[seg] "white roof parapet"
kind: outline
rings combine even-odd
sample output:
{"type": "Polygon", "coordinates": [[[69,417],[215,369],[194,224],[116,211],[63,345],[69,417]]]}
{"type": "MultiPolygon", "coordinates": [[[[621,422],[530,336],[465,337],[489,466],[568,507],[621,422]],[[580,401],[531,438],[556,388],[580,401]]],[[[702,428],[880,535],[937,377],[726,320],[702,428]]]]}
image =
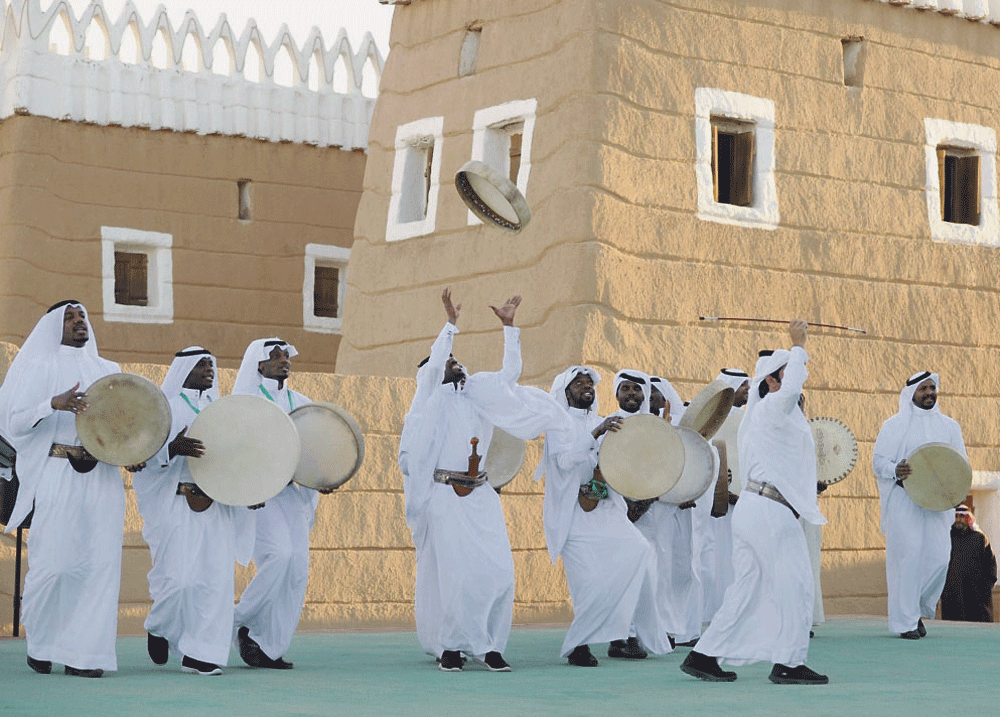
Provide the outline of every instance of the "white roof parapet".
{"type": "Polygon", "coordinates": [[[78,20],[66,0],[60,0],[43,12],[39,0],[4,0],[0,54],[0,118],[26,114],[106,125],[135,126],[195,133],[244,136],[269,141],[282,141],[365,150],[375,99],[361,93],[365,64],[369,62],[378,82],[385,63],[370,33],[366,33],[356,54],[342,28],[328,49],[319,30],[313,27],[304,45],[298,49],[284,24],[271,44],[266,43],[252,18],[237,38],[224,13],[208,34],[191,10],[175,30],[162,4],[147,25],[129,0],[116,21],[110,20],[101,0],[93,0],[78,20]],[[292,87],[275,83],[275,59],[284,50],[292,67],[292,87]],[[88,60],[87,36],[94,24],[104,40],[103,60],[88,60]],[[63,55],[49,43],[55,23],[64,22],[70,46],[63,55]],[[196,43],[198,69],[184,68],[184,42],[196,43]],[[121,57],[126,32],[134,33],[135,63],[121,57]],[[213,66],[217,44],[221,42],[230,63],[223,73],[213,66]],[[166,48],[165,68],[154,66],[154,43],[158,39],[166,48]],[[257,60],[260,81],[247,77],[247,64],[257,60]],[[335,73],[345,75],[346,92],[334,91],[335,73]],[[320,73],[310,87],[309,70],[320,73]]]}
{"type": "Polygon", "coordinates": [[[934,11],[946,15],[952,15],[970,21],[988,23],[994,25],[1000,25],[1000,0],[879,0],[877,1],[896,6],[925,11],[934,11]]]}

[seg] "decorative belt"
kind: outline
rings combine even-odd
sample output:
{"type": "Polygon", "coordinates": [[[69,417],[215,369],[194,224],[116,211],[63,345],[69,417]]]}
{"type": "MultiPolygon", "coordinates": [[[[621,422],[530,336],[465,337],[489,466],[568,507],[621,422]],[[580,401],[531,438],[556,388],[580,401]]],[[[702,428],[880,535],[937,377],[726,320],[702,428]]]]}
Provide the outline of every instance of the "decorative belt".
{"type": "Polygon", "coordinates": [[[64,458],[72,458],[77,460],[96,461],[97,459],[92,455],[82,446],[53,443],[48,454],[49,457],[64,458]]]}
{"type": "Polygon", "coordinates": [[[789,508],[797,520],[799,518],[799,514],[785,498],[777,488],[768,483],[762,483],[750,479],[744,489],[779,503],[789,508]]]}
{"type": "Polygon", "coordinates": [[[475,488],[487,482],[488,477],[486,471],[481,471],[475,476],[469,476],[468,474],[459,472],[442,469],[435,469],[433,477],[435,482],[453,485],[457,485],[467,488],[475,488]]]}

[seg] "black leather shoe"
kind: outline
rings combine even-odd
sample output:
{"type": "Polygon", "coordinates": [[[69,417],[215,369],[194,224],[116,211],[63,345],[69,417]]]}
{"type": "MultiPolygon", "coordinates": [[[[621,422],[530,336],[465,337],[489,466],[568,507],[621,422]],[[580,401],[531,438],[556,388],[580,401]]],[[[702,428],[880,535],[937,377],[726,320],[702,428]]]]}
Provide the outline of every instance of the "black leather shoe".
{"type": "Polygon", "coordinates": [[[440,658],[438,666],[440,670],[455,672],[463,670],[463,661],[459,651],[444,650],[440,658]]]}
{"type": "Polygon", "coordinates": [[[90,678],[99,678],[103,676],[103,669],[93,669],[77,668],[67,665],[64,668],[64,675],[90,678]]]}
{"type": "Polygon", "coordinates": [[[642,647],[637,638],[631,637],[626,640],[615,640],[610,643],[607,654],[609,658],[632,659],[644,659],[648,656],[646,651],[642,647]]]}
{"type": "Polygon", "coordinates": [[[291,670],[294,666],[292,662],[285,661],[283,658],[279,658],[272,660],[267,657],[267,661],[260,666],[271,669],[284,670],[291,670]]]}
{"type": "Polygon", "coordinates": [[[686,642],[676,643],[675,647],[695,647],[697,643],[700,638],[695,638],[686,642]]]}
{"type": "Polygon", "coordinates": [[[511,672],[511,667],[504,659],[500,653],[496,651],[490,651],[485,654],[483,662],[488,669],[493,672],[511,672]]]}
{"type": "Polygon", "coordinates": [[[908,640],[919,640],[921,636],[918,630],[911,630],[901,633],[900,634],[900,638],[908,640]]]}
{"type": "Polygon", "coordinates": [[[927,636],[927,631],[922,621],[922,619],[918,619],[917,630],[918,633],[921,638],[927,636]]]}
{"type": "Polygon", "coordinates": [[[737,673],[730,671],[725,671],[721,669],[716,658],[692,650],[687,656],[679,668],[684,672],[703,681],[722,682],[731,682],[737,680],[737,673]]]}
{"type": "Polygon", "coordinates": [[[828,684],[829,680],[828,676],[819,674],[809,668],[805,664],[792,668],[776,663],[773,667],[768,679],[772,682],[778,684],[800,684],[805,685],[828,684]]]}
{"type": "Polygon", "coordinates": [[[169,656],[169,643],[165,638],[148,633],[147,642],[147,651],[152,661],[157,665],[164,665],[168,662],[169,656]]]}
{"type": "Polygon", "coordinates": [[[240,657],[247,665],[255,667],[263,667],[265,662],[270,660],[255,641],[249,637],[249,632],[247,626],[243,626],[238,629],[237,635],[240,657]]]}
{"type": "Polygon", "coordinates": [[[31,669],[40,674],[50,674],[52,669],[52,665],[51,661],[37,660],[28,655],[27,658],[27,664],[31,669]]]}
{"type": "Polygon", "coordinates": [[[573,650],[567,657],[569,664],[582,667],[597,667],[599,663],[590,650],[588,645],[580,645],[573,650]]]}
{"type": "Polygon", "coordinates": [[[223,672],[220,666],[212,663],[204,662],[188,656],[183,656],[181,671],[184,673],[193,674],[201,676],[212,676],[221,675],[223,672]]]}

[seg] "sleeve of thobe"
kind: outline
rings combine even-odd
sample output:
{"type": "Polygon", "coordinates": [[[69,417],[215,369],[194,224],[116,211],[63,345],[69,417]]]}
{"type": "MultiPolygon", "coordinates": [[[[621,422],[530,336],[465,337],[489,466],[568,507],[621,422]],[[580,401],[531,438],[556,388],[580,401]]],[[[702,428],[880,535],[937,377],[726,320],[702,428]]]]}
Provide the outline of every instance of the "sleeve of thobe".
{"type": "Polygon", "coordinates": [[[502,379],[507,383],[512,384],[516,383],[520,376],[522,371],[522,362],[520,336],[520,329],[512,326],[504,326],[504,351],[503,364],[500,374],[502,379]]]}
{"type": "Polygon", "coordinates": [[[794,410],[798,410],[798,402],[808,373],[806,367],[808,356],[804,348],[799,346],[793,346],[791,350],[791,357],[786,365],[780,388],[775,395],[781,410],[784,414],[789,414],[794,410]]]}
{"type": "Polygon", "coordinates": [[[428,362],[418,370],[417,379],[417,388],[411,406],[411,412],[426,402],[437,385],[441,384],[444,369],[452,350],[454,336],[459,333],[458,327],[448,321],[444,326],[432,345],[428,362]]]}
{"type": "Polygon", "coordinates": [[[897,454],[900,449],[898,444],[903,437],[898,435],[895,424],[898,422],[890,418],[883,425],[878,434],[873,451],[872,463],[874,472],[878,481],[885,488],[896,482],[895,469],[897,463],[897,454]]]}
{"type": "MultiPolygon", "coordinates": [[[[16,391],[8,421],[8,427],[13,437],[25,437],[43,420],[55,414],[55,410],[51,406],[53,380],[48,366],[38,366],[38,371],[30,375],[30,380],[22,380],[16,391]]],[[[67,385],[64,390],[68,390],[72,385],[67,385]]]]}

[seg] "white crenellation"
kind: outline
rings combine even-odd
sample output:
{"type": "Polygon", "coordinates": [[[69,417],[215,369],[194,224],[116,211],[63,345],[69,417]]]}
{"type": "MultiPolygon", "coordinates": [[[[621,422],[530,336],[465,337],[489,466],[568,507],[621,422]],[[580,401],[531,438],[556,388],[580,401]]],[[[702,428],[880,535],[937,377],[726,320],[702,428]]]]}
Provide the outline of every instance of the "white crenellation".
{"type": "Polygon", "coordinates": [[[0,118],[25,114],[106,125],[135,126],[197,133],[243,136],[270,141],[286,141],[351,149],[367,149],[368,129],[375,102],[376,89],[385,62],[369,32],[355,53],[343,29],[329,48],[315,26],[302,46],[298,47],[284,24],[269,44],[252,19],[238,36],[223,14],[208,33],[191,10],[175,28],[162,5],[147,23],[129,0],[116,20],[109,17],[101,0],[93,0],[78,19],[66,0],[60,0],[43,12],[40,0],[4,0],[0,46],[0,118]],[[292,86],[281,83],[287,74],[292,86]]]}
{"type": "Polygon", "coordinates": [[[995,25],[1000,25],[1000,0],[878,0],[881,2],[895,6],[925,11],[935,11],[942,14],[964,19],[968,21],[989,23],[995,25]]]}

